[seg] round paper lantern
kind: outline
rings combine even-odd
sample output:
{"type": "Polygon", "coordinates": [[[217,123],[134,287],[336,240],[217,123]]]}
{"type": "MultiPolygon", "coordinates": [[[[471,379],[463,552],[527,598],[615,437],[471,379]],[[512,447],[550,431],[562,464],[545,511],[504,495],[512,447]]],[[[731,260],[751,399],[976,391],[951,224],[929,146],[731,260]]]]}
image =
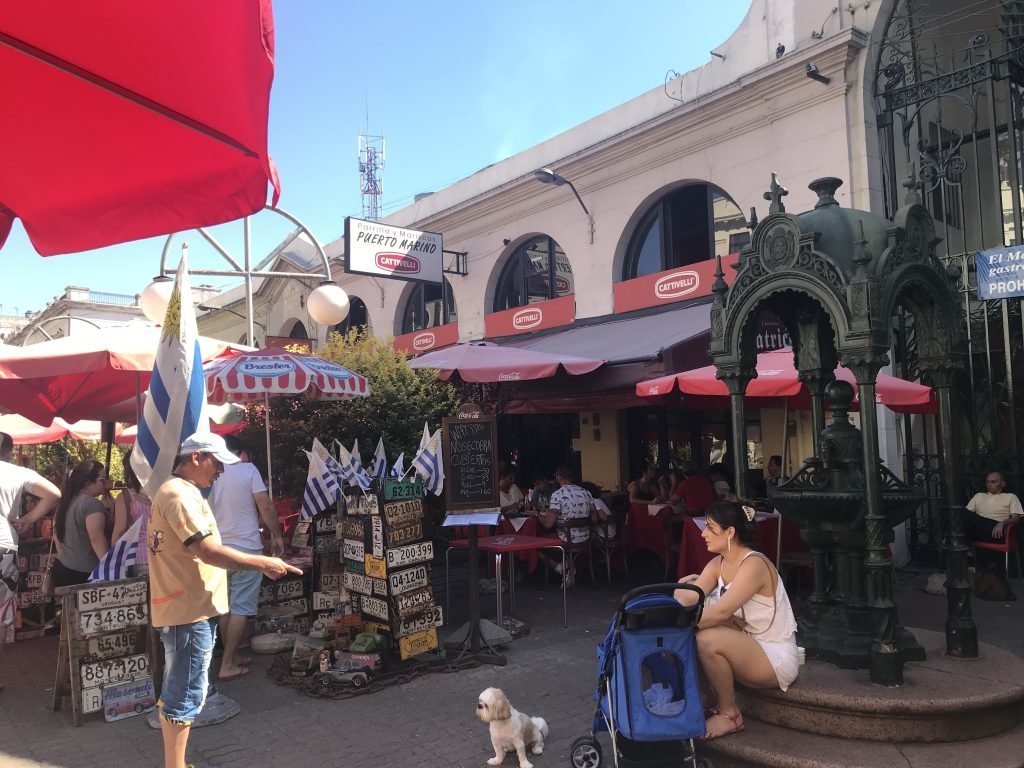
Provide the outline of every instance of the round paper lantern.
{"type": "Polygon", "coordinates": [[[320,325],[333,326],[343,321],[349,313],[349,299],[345,291],[334,282],[325,282],[309,294],[306,305],[311,318],[320,325]]]}

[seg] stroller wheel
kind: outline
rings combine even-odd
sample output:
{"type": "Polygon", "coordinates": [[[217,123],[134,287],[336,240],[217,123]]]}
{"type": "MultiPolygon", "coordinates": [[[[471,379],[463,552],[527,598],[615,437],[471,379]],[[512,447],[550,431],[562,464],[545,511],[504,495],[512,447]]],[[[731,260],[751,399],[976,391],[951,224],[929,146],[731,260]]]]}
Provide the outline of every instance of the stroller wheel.
{"type": "Polygon", "coordinates": [[[580,737],[572,743],[570,751],[570,761],[573,768],[598,768],[601,763],[602,755],[599,743],[593,737],[580,737]]]}

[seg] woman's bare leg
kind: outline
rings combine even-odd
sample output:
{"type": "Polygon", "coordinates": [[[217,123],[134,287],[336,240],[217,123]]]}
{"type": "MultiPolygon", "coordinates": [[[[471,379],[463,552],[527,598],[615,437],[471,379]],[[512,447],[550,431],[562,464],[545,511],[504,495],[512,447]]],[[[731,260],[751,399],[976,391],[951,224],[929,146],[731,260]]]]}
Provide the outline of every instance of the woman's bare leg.
{"type": "Polygon", "coordinates": [[[742,717],[736,704],[735,687],[736,680],[749,687],[773,688],[778,686],[778,681],[774,670],[761,647],[752,637],[741,631],[727,627],[714,627],[700,630],[697,634],[698,656],[707,683],[714,693],[719,713],[706,720],[707,738],[713,738],[739,729],[742,725],[742,717]]]}

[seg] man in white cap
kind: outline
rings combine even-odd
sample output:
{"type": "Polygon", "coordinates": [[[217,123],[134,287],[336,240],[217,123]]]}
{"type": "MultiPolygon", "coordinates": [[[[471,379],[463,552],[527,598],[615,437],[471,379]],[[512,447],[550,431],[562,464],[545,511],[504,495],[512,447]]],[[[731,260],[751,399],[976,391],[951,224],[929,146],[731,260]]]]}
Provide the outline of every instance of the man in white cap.
{"type": "Polygon", "coordinates": [[[211,433],[195,433],[181,444],[172,477],[162,484],[154,496],[147,537],[150,554],[150,593],[152,622],[165,647],[165,670],[159,706],[164,748],[165,768],[186,768],[185,755],[191,725],[205,703],[209,668],[216,636],[218,616],[228,611],[227,569],[259,571],[273,579],[301,571],[277,558],[239,552],[222,545],[214,517],[200,489],[210,488],[225,466],[240,460],[228,450],[222,437],[211,433]]]}

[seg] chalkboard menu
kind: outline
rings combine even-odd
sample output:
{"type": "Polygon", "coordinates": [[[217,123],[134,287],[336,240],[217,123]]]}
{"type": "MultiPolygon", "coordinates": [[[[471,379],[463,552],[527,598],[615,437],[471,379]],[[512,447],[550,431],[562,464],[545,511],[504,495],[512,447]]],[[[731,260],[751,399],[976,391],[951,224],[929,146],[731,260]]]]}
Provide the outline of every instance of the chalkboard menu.
{"type": "Polygon", "coordinates": [[[497,441],[495,417],[476,413],[461,413],[457,416],[442,420],[446,502],[448,511],[496,507],[499,503],[497,468],[497,441]]]}

